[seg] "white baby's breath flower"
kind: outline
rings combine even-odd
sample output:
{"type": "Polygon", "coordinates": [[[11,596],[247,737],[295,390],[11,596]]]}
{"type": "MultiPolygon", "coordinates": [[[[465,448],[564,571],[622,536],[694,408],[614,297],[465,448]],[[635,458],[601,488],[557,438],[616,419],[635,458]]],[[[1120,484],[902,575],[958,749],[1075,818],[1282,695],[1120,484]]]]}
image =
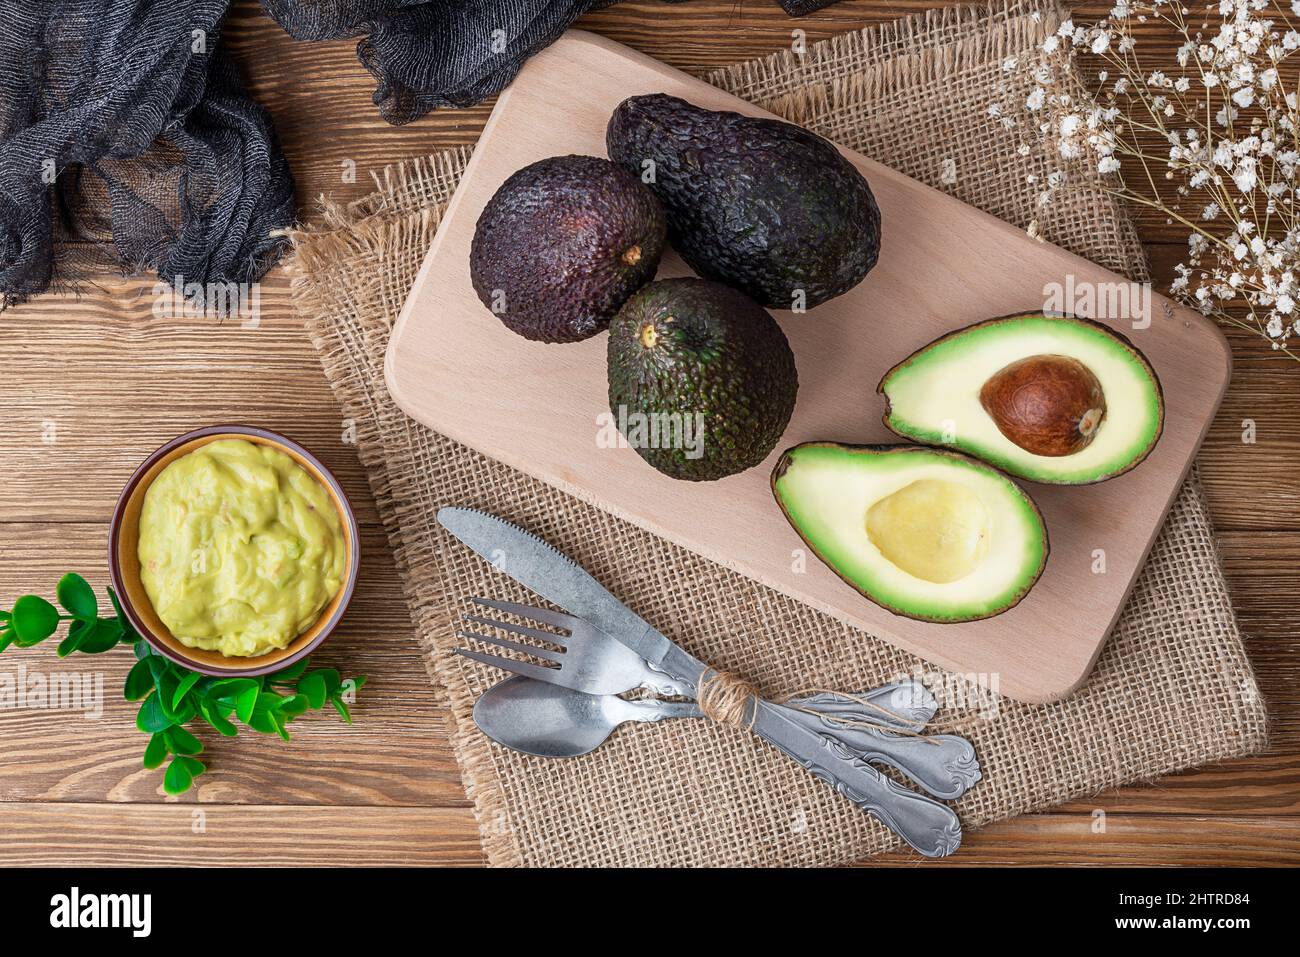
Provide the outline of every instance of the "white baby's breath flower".
{"type": "Polygon", "coordinates": [[[1276,348],[1300,351],[1300,109],[1293,73],[1281,65],[1300,48],[1300,34],[1283,17],[1287,6],[1300,19],[1300,0],[1206,0],[1208,7],[1195,7],[1184,0],[1114,0],[1110,17],[1088,27],[1064,20],[1034,56],[1003,56],[1001,72],[1008,78],[993,90],[1002,109],[988,108],[989,116],[1008,130],[1020,158],[1037,155],[1026,138],[1035,133],[1062,158],[1060,169],[1045,174],[1022,173],[1043,207],[1062,191],[1072,162],[1092,165],[1096,175],[1122,174],[1127,155],[1141,156],[1153,175],[1162,167],[1170,186],[1147,194],[1138,175],[1128,184],[1169,223],[1198,219],[1197,229],[1189,230],[1184,261],[1175,266],[1171,293],[1210,316],[1233,322],[1244,308],[1252,326],[1276,348]],[[1182,34],[1176,49],[1133,52],[1147,42],[1147,22],[1171,24],[1182,34]],[[1091,84],[1079,85],[1073,72],[1080,54],[1101,58],[1091,84]],[[1021,106],[1012,91],[1028,80],[1021,106]]]}
{"type": "Polygon", "coordinates": [[[1232,177],[1239,190],[1244,194],[1249,193],[1255,188],[1257,181],[1256,161],[1250,157],[1244,157],[1239,163],[1232,177]]]}

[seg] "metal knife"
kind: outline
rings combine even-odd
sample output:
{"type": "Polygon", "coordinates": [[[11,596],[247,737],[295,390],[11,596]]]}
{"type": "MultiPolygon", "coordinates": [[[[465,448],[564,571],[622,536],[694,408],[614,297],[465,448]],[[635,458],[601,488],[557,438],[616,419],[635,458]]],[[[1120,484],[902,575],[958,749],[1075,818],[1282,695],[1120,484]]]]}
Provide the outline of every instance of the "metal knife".
{"type": "MultiPolygon", "coordinates": [[[[440,509],[436,518],[449,532],[501,571],[537,594],[598,627],[695,693],[708,668],[617,600],[585,570],[544,541],[502,519],[474,509],[447,507],[440,509]]],[[[752,699],[752,730],[864,810],[873,814],[924,856],[939,857],[954,853],[961,841],[960,821],[949,807],[899,785],[853,755],[838,742],[805,726],[789,708],[759,699],[752,699]]]]}

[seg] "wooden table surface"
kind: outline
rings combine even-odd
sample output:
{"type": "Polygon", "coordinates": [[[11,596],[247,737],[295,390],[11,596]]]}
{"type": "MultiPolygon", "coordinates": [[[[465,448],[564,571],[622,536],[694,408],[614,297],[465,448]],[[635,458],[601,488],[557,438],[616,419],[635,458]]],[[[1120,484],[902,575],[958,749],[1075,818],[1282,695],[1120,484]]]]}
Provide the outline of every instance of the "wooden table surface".
{"type": "MultiPolygon", "coordinates": [[[[28,590],[51,596],[58,575],[71,569],[104,586],[107,521],[117,493],[137,463],[160,442],[202,423],[244,420],[287,432],[309,446],[338,474],[359,507],[365,557],[361,583],[345,627],[323,649],[318,661],[371,675],[350,728],[322,714],[298,721],[292,744],[251,734],[209,742],[210,771],[196,790],[178,799],[162,794],[161,775],[139,765],[145,737],[134,730],[134,708],[119,699],[126,652],[58,661],[51,646],[4,653],[0,672],[103,674],[104,715],[26,708],[0,710],[0,864],[481,864],[476,828],[446,736],[446,718],[425,675],[395,571],[354,450],[278,268],[262,282],[260,326],[153,316],[152,279],[109,280],[79,300],[46,295],[0,316],[0,469],[0,607],[28,590]]],[[[1300,696],[1297,691],[1300,614],[1300,368],[1234,332],[1235,378],[1200,459],[1231,591],[1272,718],[1272,750],[1262,755],[1099,795],[972,832],[951,864],[1300,864],[1300,696]],[[1245,420],[1254,422],[1255,442],[1242,442],[1245,420]]],[[[258,100],[271,111],[295,176],[304,219],[320,194],[345,202],[371,190],[370,172],[406,158],[474,140],[491,106],[439,113],[398,129],[383,124],[370,102],[371,81],[354,60],[354,42],[295,43],[248,0],[240,0],[225,35],[258,100]],[[356,182],[344,181],[348,160],[355,164],[356,182]]],[[[692,3],[628,2],[588,16],[579,24],[695,73],[786,47],[796,26],[812,40],[916,12],[936,3],[844,2],[796,22],[767,0],[692,3]]],[[[1160,281],[1167,282],[1185,239],[1155,216],[1138,218],[1160,281]]],[[[916,856],[899,853],[883,862],[914,865],[916,856]]]]}

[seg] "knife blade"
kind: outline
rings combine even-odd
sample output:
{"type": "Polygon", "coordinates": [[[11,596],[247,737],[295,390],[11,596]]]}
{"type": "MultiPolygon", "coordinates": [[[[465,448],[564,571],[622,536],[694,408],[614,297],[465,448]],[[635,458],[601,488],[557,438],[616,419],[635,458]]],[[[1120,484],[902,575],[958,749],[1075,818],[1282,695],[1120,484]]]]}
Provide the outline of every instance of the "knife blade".
{"type": "Polygon", "coordinates": [[[584,569],[546,542],[509,522],[479,510],[459,507],[442,507],[437,513],[437,520],[455,537],[505,574],[547,600],[603,630],[656,666],[662,662],[672,643],[617,599],[584,569]]]}

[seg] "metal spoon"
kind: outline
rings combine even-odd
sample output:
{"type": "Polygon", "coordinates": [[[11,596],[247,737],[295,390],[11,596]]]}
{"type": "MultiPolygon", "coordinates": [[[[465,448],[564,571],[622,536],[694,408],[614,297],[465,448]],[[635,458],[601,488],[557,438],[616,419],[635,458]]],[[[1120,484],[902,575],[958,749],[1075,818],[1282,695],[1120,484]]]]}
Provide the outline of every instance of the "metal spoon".
{"type": "Polygon", "coordinates": [[[656,721],[671,717],[702,717],[694,702],[669,702],[658,699],[626,700],[614,695],[592,695],[547,682],[516,676],[495,685],[479,697],[473,709],[474,723],[491,739],[516,751],[543,757],[573,757],[589,753],[601,745],[618,726],[628,721],[656,721]]]}
{"type": "MultiPolygon", "coordinates": [[[[477,726],[493,740],[516,751],[543,757],[571,757],[587,754],[599,747],[619,725],[629,721],[653,722],[673,717],[703,717],[695,702],[668,702],[656,699],[626,700],[613,695],[594,695],[523,677],[512,677],[487,690],[476,702],[473,714],[477,726]]],[[[829,719],[830,714],[862,718],[874,709],[841,697],[824,694],[788,702],[796,708],[814,706],[818,713],[798,709],[798,719],[836,740],[839,745],[866,760],[896,767],[925,790],[942,798],[956,798],[981,777],[972,746],[965,739],[947,734],[928,738],[901,736],[871,728],[848,728],[829,719]]],[[[916,730],[934,714],[929,695],[894,723],[916,730]]],[[[894,684],[867,694],[864,699],[883,708],[905,698],[894,684]]]]}

